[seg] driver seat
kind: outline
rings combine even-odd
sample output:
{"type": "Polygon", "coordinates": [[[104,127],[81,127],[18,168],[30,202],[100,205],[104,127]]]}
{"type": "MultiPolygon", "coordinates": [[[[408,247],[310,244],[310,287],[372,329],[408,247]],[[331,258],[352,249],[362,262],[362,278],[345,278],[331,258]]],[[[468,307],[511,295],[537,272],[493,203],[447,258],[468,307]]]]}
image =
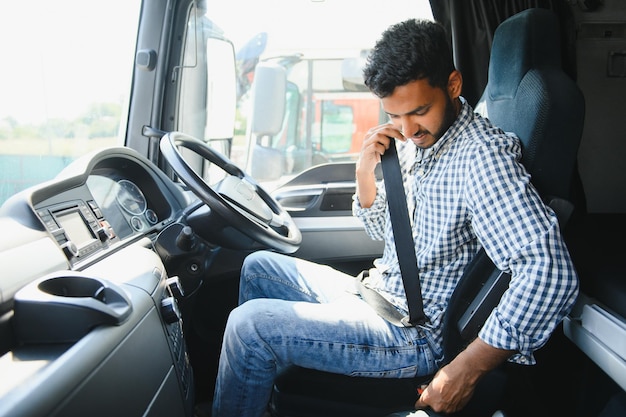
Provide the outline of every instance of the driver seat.
{"type": "MultiPolygon", "coordinates": [[[[540,193],[557,213],[563,227],[572,211],[570,190],[575,173],[576,156],[581,136],[584,116],[584,98],[575,83],[562,71],[560,59],[559,21],[553,13],[545,9],[528,9],[508,19],[499,26],[494,35],[489,72],[489,81],[482,99],[493,123],[508,131],[515,131],[521,139],[524,152],[523,161],[540,193]]],[[[401,411],[393,416],[410,415],[399,410],[413,410],[417,387],[430,380],[433,376],[404,379],[386,379],[345,376],[291,366],[281,373],[276,380],[270,404],[270,411],[274,417],[379,417],[401,411]]],[[[498,270],[482,249],[467,267],[451,298],[444,320],[444,363],[449,362],[473,339],[508,285],[510,275],[498,270]]],[[[486,375],[480,382],[472,399],[463,411],[454,415],[490,416],[501,407],[507,379],[504,365],[486,375]]],[[[427,410],[428,416],[437,416],[435,412],[427,410]]]]}

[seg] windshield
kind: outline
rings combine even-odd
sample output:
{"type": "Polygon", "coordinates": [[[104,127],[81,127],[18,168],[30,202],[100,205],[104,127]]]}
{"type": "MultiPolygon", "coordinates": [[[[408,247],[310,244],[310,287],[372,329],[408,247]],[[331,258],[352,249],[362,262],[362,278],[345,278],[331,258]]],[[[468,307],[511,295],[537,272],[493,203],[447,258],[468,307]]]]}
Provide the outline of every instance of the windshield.
{"type": "MultiPolygon", "coordinates": [[[[233,1],[231,7],[240,13],[228,13],[225,7],[208,8],[211,16],[223,29],[226,36],[232,39],[237,52],[240,88],[238,106],[241,118],[238,122],[240,129],[235,137],[231,157],[269,189],[275,188],[301,172],[319,164],[354,161],[359,152],[364,134],[372,127],[387,120],[380,110],[379,100],[362,85],[361,71],[367,52],[387,27],[412,15],[432,19],[429,1],[395,1],[392,7],[381,6],[382,2],[355,0],[298,1],[280,0],[272,2],[272,14],[263,2],[233,1]],[[246,124],[257,112],[251,99],[251,92],[255,77],[254,64],[270,62],[286,69],[287,84],[284,115],[282,125],[276,132],[260,134],[246,124]]],[[[276,104],[271,97],[259,105],[270,107],[276,104]]]]}
{"type": "Polygon", "coordinates": [[[140,0],[112,0],[105,2],[85,2],[81,0],[34,0],[30,1],[0,1],[0,54],[3,58],[0,75],[0,205],[13,194],[30,186],[52,178],[74,159],[94,149],[123,144],[125,116],[130,87],[140,0]]]}
{"type": "MultiPolygon", "coordinates": [[[[391,8],[385,8],[380,1],[346,0],[277,0],[267,1],[235,0],[223,1],[209,0],[198,2],[197,9],[189,14],[184,63],[181,72],[181,103],[179,107],[177,129],[208,142],[249,173],[271,191],[303,171],[320,164],[355,161],[365,134],[370,128],[388,120],[380,108],[380,102],[362,83],[361,70],[369,50],[386,28],[411,16],[433,19],[429,1],[396,0],[391,8]],[[207,39],[226,40],[234,55],[236,78],[233,85],[226,79],[219,78],[217,84],[235,91],[234,113],[228,113],[231,104],[223,99],[229,94],[220,94],[220,106],[213,109],[205,98],[215,96],[215,91],[210,91],[210,80],[215,78],[215,60],[208,56],[216,52],[207,39]],[[272,67],[272,77],[284,75],[283,85],[271,87],[272,82],[258,81],[260,74],[259,67],[272,67]],[[229,119],[233,121],[229,134],[216,135],[210,133],[222,122],[229,119]],[[255,90],[255,80],[266,92],[255,90]],[[279,121],[274,126],[267,121],[278,117],[279,121]]],[[[205,167],[205,178],[211,183],[220,179],[208,174],[205,167]]],[[[221,54],[222,68],[233,59],[221,54]]]]}

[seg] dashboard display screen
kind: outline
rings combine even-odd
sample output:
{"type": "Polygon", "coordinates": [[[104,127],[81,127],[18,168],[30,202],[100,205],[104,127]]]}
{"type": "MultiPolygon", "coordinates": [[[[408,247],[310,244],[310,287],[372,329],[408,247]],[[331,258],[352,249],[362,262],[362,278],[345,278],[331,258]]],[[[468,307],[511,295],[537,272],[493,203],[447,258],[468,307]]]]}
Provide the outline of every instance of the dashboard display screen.
{"type": "Polygon", "coordinates": [[[79,249],[91,243],[95,238],[82,217],[78,211],[71,211],[57,214],[56,219],[65,231],[67,238],[73,242],[79,249]]]}

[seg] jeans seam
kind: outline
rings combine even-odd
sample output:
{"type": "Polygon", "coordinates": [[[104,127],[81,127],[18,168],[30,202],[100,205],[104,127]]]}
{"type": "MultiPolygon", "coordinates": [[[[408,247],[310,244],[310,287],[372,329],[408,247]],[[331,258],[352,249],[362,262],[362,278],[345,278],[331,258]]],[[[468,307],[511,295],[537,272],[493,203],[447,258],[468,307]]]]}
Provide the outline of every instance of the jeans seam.
{"type": "Polygon", "coordinates": [[[314,297],[312,293],[303,290],[303,288],[299,286],[294,284],[289,280],[285,280],[281,278],[270,275],[255,273],[256,274],[246,275],[244,278],[246,285],[244,294],[247,301],[249,298],[249,286],[253,280],[259,279],[263,279],[283,285],[299,292],[307,297],[316,299],[318,301],[316,297],[314,297]]]}

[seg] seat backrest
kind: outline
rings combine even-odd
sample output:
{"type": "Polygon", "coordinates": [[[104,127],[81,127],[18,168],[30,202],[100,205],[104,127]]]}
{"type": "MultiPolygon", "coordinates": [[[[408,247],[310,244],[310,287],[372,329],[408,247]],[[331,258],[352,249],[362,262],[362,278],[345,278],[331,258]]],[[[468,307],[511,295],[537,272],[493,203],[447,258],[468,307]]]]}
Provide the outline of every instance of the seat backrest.
{"type": "MultiPolygon", "coordinates": [[[[577,171],[577,153],[582,134],[585,107],[582,93],[576,84],[562,69],[561,60],[559,23],[555,14],[547,9],[533,8],[516,14],[500,24],[494,35],[489,66],[489,78],[484,94],[476,107],[477,111],[488,117],[492,123],[506,131],[516,133],[522,142],[522,162],[531,175],[532,182],[546,202],[550,203],[564,226],[569,214],[568,210],[561,210],[564,201],[580,200],[580,196],[573,193],[577,171]]],[[[502,292],[506,289],[510,276],[498,270],[482,249],[467,268],[450,301],[444,324],[445,358],[449,362],[478,332],[481,324],[499,300],[502,292]]]]}
{"type": "Polygon", "coordinates": [[[494,35],[489,66],[488,83],[476,109],[486,108],[486,116],[497,126],[507,131],[516,133],[521,138],[523,149],[523,163],[531,174],[533,183],[543,197],[555,196],[571,200],[572,179],[575,174],[577,155],[583,126],[585,107],[583,94],[574,81],[562,69],[559,21],[554,13],[547,9],[531,8],[509,18],[498,27],[494,35]]]}

